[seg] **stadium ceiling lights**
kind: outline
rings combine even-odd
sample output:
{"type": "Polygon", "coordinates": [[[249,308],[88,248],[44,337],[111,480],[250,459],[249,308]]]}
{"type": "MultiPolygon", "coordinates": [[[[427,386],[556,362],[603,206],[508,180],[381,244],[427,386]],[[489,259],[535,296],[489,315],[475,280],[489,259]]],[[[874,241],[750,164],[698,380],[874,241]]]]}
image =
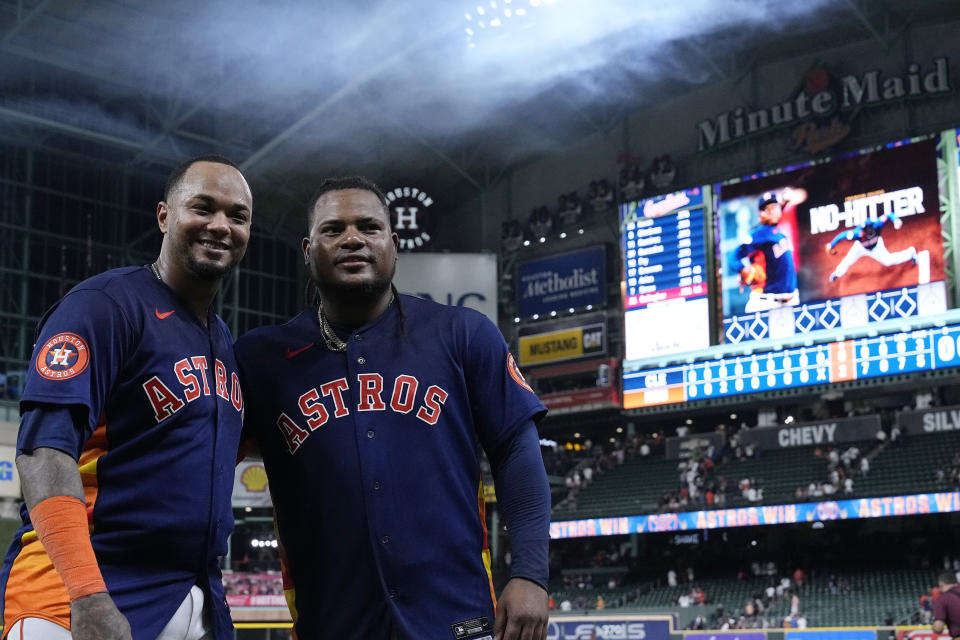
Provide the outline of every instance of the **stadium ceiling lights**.
{"type": "Polygon", "coordinates": [[[560,0],[483,0],[479,2],[471,2],[465,5],[464,17],[465,21],[464,30],[469,47],[474,48],[481,39],[493,37],[498,38],[508,36],[512,33],[533,25],[535,13],[539,10],[557,4],[560,0]]]}

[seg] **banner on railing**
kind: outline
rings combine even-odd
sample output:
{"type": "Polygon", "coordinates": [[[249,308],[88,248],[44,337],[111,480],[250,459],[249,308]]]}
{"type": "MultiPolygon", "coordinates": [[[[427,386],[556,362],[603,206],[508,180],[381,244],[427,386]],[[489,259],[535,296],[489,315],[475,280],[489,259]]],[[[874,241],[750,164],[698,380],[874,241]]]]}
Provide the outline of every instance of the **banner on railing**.
{"type": "Polygon", "coordinates": [[[662,616],[638,618],[597,616],[579,616],[575,617],[552,618],[548,623],[546,638],[552,640],[669,640],[673,619],[669,616],[662,616]]]}
{"type": "Polygon", "coordinates": [[[714,529],[753,526],[791,524],[807,522],[921,515],[940,513],[952,513],[960,511],[960,492],[941,493],[856,499],[711,510],[704,511],[616,517],[550,522],[550,535],[553,539],[670,531],[714,529]]]}
{"type": "Polygon", "coordinates": [[[919,435],[955,431],[960,431],[960,406],[947,406],[921,411],[900,413],[897,419],[900,426],[906,433],[919,435]]]}
{"type": "Polygon", "coordinates": [[[231,607],[287,607],[285,596],[281,595],[226,595],[227,604],[231,607]]]}
{"type": "Polygon", "coordinates": [[[867,415],[803,423],[757,428],[741,431],[740,438],[744,444],[753,443],[764,449],[775,449],[845,443],[874,439],[881,426],[879,415],[867,415]]]}

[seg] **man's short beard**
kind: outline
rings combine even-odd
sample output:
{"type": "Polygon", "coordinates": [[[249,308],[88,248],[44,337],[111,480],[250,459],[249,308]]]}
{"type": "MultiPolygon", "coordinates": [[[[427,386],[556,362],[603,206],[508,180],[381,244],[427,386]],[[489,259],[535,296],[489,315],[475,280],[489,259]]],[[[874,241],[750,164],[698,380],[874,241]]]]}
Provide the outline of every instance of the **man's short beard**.
{"type": "Polygon", "coordinates": [[[378,298],[391,288],[392,278],[386,277],[380,279],[364,282],[347,284],[339,283],[328,283],[322,287],[318,286],[324,295],[348,301],[372,300],[378,298]]]}
{"type": "Polygon", "coordinates": [[[210,281],[216,281],[225,278],[233,269],[236,265],[236,262],[232,262],[226,265],[222,265],[218,263],[197,261],[194,257],[188,254],[187,259],[187,268],[189,272],[198,278],[210,281]]]}

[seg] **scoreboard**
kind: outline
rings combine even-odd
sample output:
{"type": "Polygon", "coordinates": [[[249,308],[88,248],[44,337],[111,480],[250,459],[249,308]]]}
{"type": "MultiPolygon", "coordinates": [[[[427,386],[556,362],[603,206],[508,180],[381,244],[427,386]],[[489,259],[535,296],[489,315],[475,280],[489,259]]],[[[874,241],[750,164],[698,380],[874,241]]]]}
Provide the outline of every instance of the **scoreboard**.
{"type": "Polygon", "coordinates": [[[621,209],[621,247],[624,258],[623,300],[625,313],[625,355],[627,361],[658,355],[707,348],[710,342],[707,295],[707,258],[704,206],[706,188],[695,188],[624,205],[621,209]]]}
{"type": "Polygon", "coordinates": [[[794,347],[777,351],[715,359],[661,368],[624,372],[624,408],[628,409],[813,385],[862,379],[960,366],[960,323],[943,327],[914,330],[886,335],[831,342],[819,345],[794,347]]]}

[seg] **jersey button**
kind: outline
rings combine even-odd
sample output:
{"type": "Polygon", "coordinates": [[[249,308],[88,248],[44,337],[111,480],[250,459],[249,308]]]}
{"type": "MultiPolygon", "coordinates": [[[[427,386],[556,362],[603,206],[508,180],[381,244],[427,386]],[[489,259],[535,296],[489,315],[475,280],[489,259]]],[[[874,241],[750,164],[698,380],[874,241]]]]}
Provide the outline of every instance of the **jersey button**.
{"type": "Polygon", "coordinates": [[[368,438],[368,439],[372,439],[375,437],[375,433],[374,430],[370,429],[372,430],[368,430],[366,434],[368,438]]]}
{"type": "Polygon", "coordinates": [[[379,491],[381,486],[380,482],[379,481],[375,481],[373,487],[373,488],[375,491],[379,491]]]}
{"type": "Polygon", "coordinates": [[[383,537],[382,535],[381,541],[383,544],[387,544],[390,542],[390,538],[388,535],[384,535],[383,537]]]}
{"type": "Polygon", "coordinates": [[[366,361],[364,357],[363,358],[362,356],[357,359],[357,363],[361,365],[364,365],[366,361]]]}

